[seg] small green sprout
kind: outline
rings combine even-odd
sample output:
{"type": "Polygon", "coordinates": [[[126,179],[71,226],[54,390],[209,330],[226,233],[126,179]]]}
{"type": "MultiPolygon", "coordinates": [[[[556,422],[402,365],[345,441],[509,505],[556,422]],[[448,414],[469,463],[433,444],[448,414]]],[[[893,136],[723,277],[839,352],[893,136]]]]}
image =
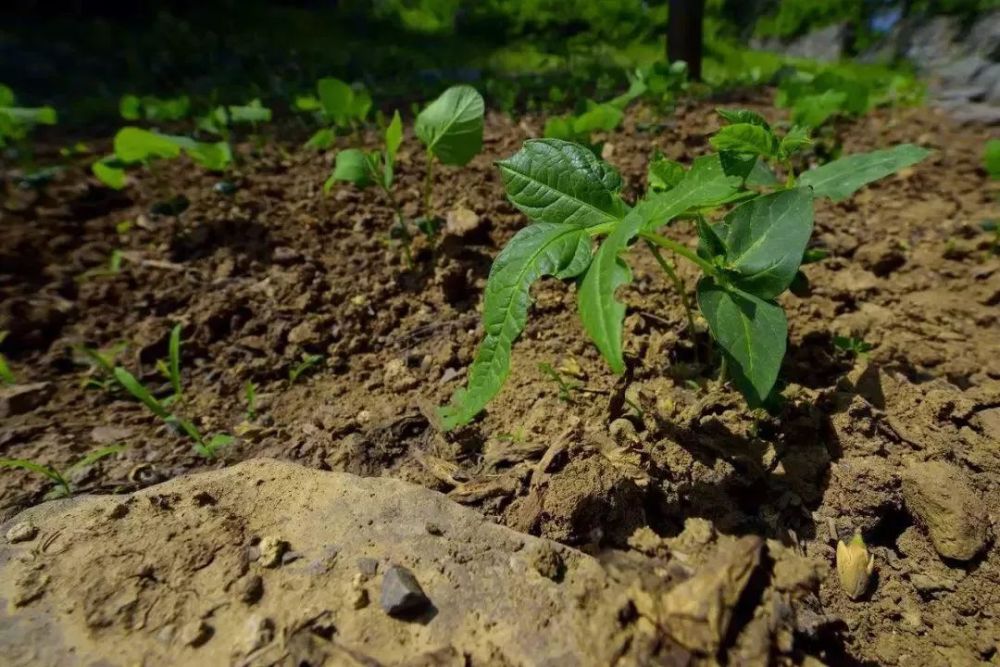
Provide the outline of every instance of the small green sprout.
{"type": "Polygon", "coordinates": [[[0,147],[4,147],[10,143],[19,144],[23,142],[37,125],[55,125],[58,119],[55,110],[50,107],[41,107],[31,108],[15,106],[16,98],[12,90],[6,86],[0,83],[0,147]]]}
{"type": "Polygon", "coordinates": [[[256,406],[256,397],[257,385],[251,380],[247,380],[244,391],[247,406],[246,413],[248,420],[252,421],[256,419],[257,415],[256,406]]]}
{"type": "Polygon", "coordinates": [[[169,411],[164,403],[159,400],[140,382],[128,371],[121,367],[115,367],[114,372],[115,380],[154,414],[169,426],[179,429],[194,441],[194,451],[205,458],[212,458],[219,449],[232,443],[234,439],[231,435],[223,433],[215,434],[206,439],[192,422],[176,416],[169,411]]]}
{"type": "Polygon", "coordinates": [[[557,384],[559,388],[558,395],[559,399],[565,402],[572,402],[572,391],[580,388],[578,384],[566,381],[559,372],[548,363],[541,363],[537,366],[541,372],[553,379],[557,384]]]}
{"type": "Polygon", "coordinates": [[[852,336],[834,336],[833,343],[836,348],[849,354],[856,357],[864,358],[874,347],[860,338],[852,336]]]}
{"type": "Polygon", "coordinates": [[[289,370],[289,381],[290,385],[294,385],[300,376],[315,367],[321,364],[324,360],[323,355],[303,353],[300,362],[289,370]]]}
{"type": "Polygon", "coordinates": [[[126,168],[139,164],[146,165],[157,159],[174,159],[184,154],[197,164],[210,171],[224,171],[233,161],[232,151],[227,141],[213,142],[199,142],[186,136],[168,135],[157,132],[129,126],[119,130],[113,141],[114,153],[100,159],[92,164],[92,173],[104,184],[114,189],[122,189],[126,184],[126,168]]]}
{"type": "Polygon", "coordinates": [[[97,278],[101,278],[114,276],[120,273],[123,260],[123,253],[118,249],[114,249],[111,253],[106,266],[101,266],[90,269],[75,277],[76,282],[81,283],[97,278]]]}
{"type": "Polygon", "coordinates": [[[104,349],[90,348],[83,345],[72,346],[73,351],[77,353],[79,360],[91,367],[91,373],[84,379],[83,386],[90,388],[95,388],[111,392],[118,386],[114,377],[114,371],[118,358],[127,346],[127,342],[121,341],[104,349]]]}
{"type": "Polygon", "coordinates": [[[144,120],[151,122],[176,121],[185,119],[189,116],[191,108],[190,99],[185,95],[172,98],[160,98],[153,96],[139,96],[132,94],[126,94],[119,101],[119,111],[122,118],[129,121],[144,120]]]}
{"type": "Polygon", "coordinates": [[[182,325],[178,324],[172,328],[169,338],[168,345],[168,359],[157,361],[157,368],[164,377],[168,379],[173,390],[173,395],[164,401],[168,406],[170,402],[177,400],[182,394],[182,381],[180,367],[180,358],[182,325]]]}
{"type": "MultiPolygon", "coordinates": [[[[16,379],[5,356],[0,352],[0,379],[4,384],[11,385],[16,384],[16,379]]],[[[0,346],[8,335],[8,331],[0,331],[0,346]]]]}
{"type": "Polygon", "coordinates": [[[53,499],[71,496],[75,490],[70,480],[77,471],[87,468],[103,458],[119,453],[125,449],[125,445],[111,445],[91,452],[61,472],[53,466],[40,464],[29,460],[0,458],[0,468],[16,468],[42,475],[55,483],[55,487],[46,495],[46,499],[53,499]]]}
{"type": "Polygon", "coordinates": [[[335,78],[329,77],[318,80],[316,86],[317,96],[303,95],[296,98],[293,105],[296,110],[315,115],[325,126],[313,134],[304,146],[318,150],[326,150],[332,147],[337,131],[343,129],[358,129],[363,125],[372,106],[372,99],[367,90],[360,86],[353,87],[345,82],[335,78]]]}

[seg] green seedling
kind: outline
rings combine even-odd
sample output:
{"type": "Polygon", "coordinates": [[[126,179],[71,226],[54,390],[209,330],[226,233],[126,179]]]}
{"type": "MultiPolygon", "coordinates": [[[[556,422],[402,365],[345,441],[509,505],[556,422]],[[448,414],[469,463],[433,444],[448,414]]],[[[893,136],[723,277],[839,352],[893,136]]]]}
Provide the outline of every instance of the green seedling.
{"type": "Polygon", "coordinates": [[[324,359],[321,355],[303,353],[301,360],[298,364],[289,369],[289,384],[294,386],[299,377],[311,369],[321,364],[324,359]]]}
{"type": "Polygon", "coordinates": [[[865,357],[874,347],[860,338],[852,336],[834,336],[833,343],[836,348],[849,354],[856,357],[865,357]]]}
{"type": "Polygon", "coordinates": [[[170,383],[173,394],[163,402],[167,405],[179,398],[182,394],[182,381],[180,367],[180,358],[182,325],[178,324],[172,328],[168,342],[168,356],[166,360],[158,360],[157,369],[170,383]]]}
{"type": "Polygon", "coordinates": [[[151,122],[178,121],[188,117],[191,110],[190,99],[184,95],[173,98],[160,98],[153,96],[140,96],[129,94],[121,98],[119,104],[119,111],[122,118],[130,121],[145,120],[151,122]]]}
{"type": "Polygon", "coordinates": [[[114,276],[120,273],[123,259],[123,254],[119,249],[114,249],[110,256],[107,265],[90,269],[77,276],[75,280],[80,283],[97,278],[101,278],[114,276]]]}
{"type": "Polygon", "coordinates": [[[378,186],[395,213],[395,230],[401,239],[408,263],[412,266],[412,259],[410,255],[410,245],[413,235],[393,191],[395,159],[403,138],[402,122],[398,110],[384,132],[384,149],[380,151],[366,151],[354,148],[341,151],[337,154],[333,172],[324,184],[324,192],[328,193],[337,181],[349,182],[360,188],[366,188],[372,185],[378,186]]]}
{"type": "Polygon", "coordinates": [[[294,109],[316,116],[325,126],[313,134],[306,143],[306,147],[318,150],[326,150],[331,148],[339,130],[347,129],[355,130],[361,127],[367,118],[372,106],[372,99],[367,90],[360,86],[354,87],[338,79],[330,77],[318,80],[316,86],[317,96],[306,95],[297,97],[294,102],[294,109]]]}
{"type": "Polygon", "coordinates": [[[118,131],[113,141],[114,151],[112,155],[104,157],[92,164],[92,173],[104,184],[114,189],[122,189],[126,184],[126,169],[134,165],[147,165],[158,159],[174,159],[186,155],[197,164],[210,171],[223,171],[233,162],[232,152],[228,142],[199,142],[189,137],[165,134],[136,127],[124,127],[118,131]]]}
{"type": "Polygon", "coordinates": [[[114,371],[118,358],[127,347],[127,343],[123,341],[114,344],[104,349],[89,348],[83,345],[74,346],[73,350],[77,353],[79,360],[91,367],[91,374],[83,381],[83,386],[89,388],[95,388],[110,392],[114,390],[117,386],[114,376],[114,371]]]}
{"type": "Polygon", "coordinates": [[[565,402],[572,402],[572,391],[578,389],[580,385],[565,380],[559,372],[548,363],[541,363],[537,366],[541,372],[551,378],[559,386],[558,395],[559,399],[565,402]]]}
{"type": "Polygon", "coordinates": [[[989,175],[992,179],[1000,179],[1000,139],[990,139],[986,144],[984,149],[983,160],[984,167],[989,175]]]}
{"type": "Polygon", "coordinates": [[[256,406],[256,396],[257,386],[253,381],[248,380],[245,385],[244,392],[247,406],[246,413],[248,420],[252,421],[256,419],[257,415],[256,406]]]}
{"type": "Polygon", "coordinates": [[[425,146],[426,156],[426,167],[423,197],[423,214],[425,218],[433,218],[432,203],[433,172],[435,162],[452,166],[465,166],[482,148],[485,106],[483,98],[475,88],[467,85],[451,86],[420,112],[415,120],[415,133],[425,146]]]}
{"type": "Polygon", "coordinates": [[[553,138],[576,142],[587,146],[598,155],[601,151],[601,146],[592,143],[591,137],[594,132],[611,132],[619,126],[624,117],[624,113],[622,109],[611,103],[597,103],[588,99],[586,110],[581,114],[552,117],[547,120],[543,133],[546,138],[553,138]]]}
{"type": "MultiPolygon", "coordinates": [[[[12,385],[16,383],[16,379],[5,356],[0,352],[0,381],[8,385],[12,385]]],[[[0,331],[0,346],[8,335],[8,331],[0,331]]]]}
{"type": "Polygon", "coordinates": [[[581,145],[553,139],[528,140],[517,154],[497,163],[509,200],[532,221],[515,235],[494,261],[486,286],[483,319],[485,335],[469,371],[467,383],[440,412],[445,430],[470,422],[500,390],[509,372],[512,346],[526,324],[532,283],[545,276],[578,281],[578,309],[583,327],[615,374],[626,372],[623,339],[626,306],[615,294],[633,278],[624,255],[637,244],[649,249],[668,275],[677,273],[664,252],[691,262],[702,272],[695,291],[696,303],[721,354],[720,376],[731,381],[754,409],[770,399],[787,347],[787,318],[776,300],[794,280],[812,235],[814,199],[827,198],[839,202],[867,184],[924,159],[930,151],[908,144],[881,151],[850,156],[769,186],[752,189],[746,184],[759,158],[792,154],[798,138],[777,138],[759,116],[747,111],[725,111],[723,117],[741,128],[711,142],[721,152],[697,158],[679,181],[663,193],[649,192],[632,207],[622,199],[620,173],[581,145]],[[700,241],[697,250],[660,233],[661,228],[680,218],[694,221],[700,241]],[[728,211],[713,224],[705,217],[719,208],[728,211]]]}
{"type": "Polygon", "coordinates": [[[177,428],[193,440],[195,452],[206,458],[212,458],[219,449],[232,443],[234,439],[231,435],[223,433],[215,434],[205,438],[193,423],[171,413],[165,404],[158,399],[140,382],[128,371],[121,367],[115,367],[113,374],[114,378],[121,386],[144,405],[155,415],[172,428],[177,428]]]}
{"type": "Polygon", "coordinates": [[[6,86],[0,83],[0,147],[4,147],[10,144],[21,144],[37,125],[55,125],[58,120],[57,114],[53,108],[48,106],[31,108],[16,106],[16,98],[12,90],[6,86]]]}
{"type": "Polygon", "coordinates": [[[87,468],[103,458],[119,453],[125,449],[125,445],[111,445],[91,452],[61,472],[54,467],[23,459],[12,459],[0,458],[0,468],[15,468],[24,470],[44,476],[53,482],[56,486],[45,496],[46,500],[72,496],[75,490],[70,480],[76,472],[87,468]]]}
{"type": "Polygon", "coordinates": [[[272,118],[272,112],[270,108],[263,106],[259,99],[255,99],[245,105],[217,106],[209,113],[198,119],[197,126],[199,130],[220,136],[226,143],[230,140],[232,128],[236,125],[250,125],[254,143],[259,147],[262,143],[258,130],[259,125],[270,122],[272,118]]]}

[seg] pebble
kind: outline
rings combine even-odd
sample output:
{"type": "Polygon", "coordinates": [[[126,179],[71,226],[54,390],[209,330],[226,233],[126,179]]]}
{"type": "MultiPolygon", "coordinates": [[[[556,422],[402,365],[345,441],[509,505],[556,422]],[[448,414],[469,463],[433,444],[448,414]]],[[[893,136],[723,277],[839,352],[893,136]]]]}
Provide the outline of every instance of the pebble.
{"type": "Polygon", "coordinates": [[[278,566],[282,561],[284,555],[289,546],[287,542],[275,536],[267,536],[262,538],[258,546],[259,555],[258,560],[263,567],[272,568],[278,566]]]}
{"type": "Polygon", "coordinates": [[[934,547],[942,557],[962,561],[969,561],[979,554],[986,545],[988,524],[986,511],[980,496],[973,491],[963,471],[954,465],[937,460],[913,464],[904,472],[902,488],[904,500],[908,509],[926,528],[934,547]]]}
{"type": "Polygon", "coordinates": [[[19,522],[9,529],[6,534],[6,538],[9,543],[15,543],[29,541],[35,538],[38,533],[38,528],[29,522],[19,522]]]}
{"type": "Polygon", "coordinates": [[[394,565],[389,568],[383,578],[380,597],[380,604],[384,612],[392,616],[404,616],[418,613],[428,607],[430,600],[424,592],[413,574],[406,568],[394,565]]]}
{"type": "Polygon", "coordinates": [[[201,620],[186,623],[181,629],[179,639],[184,645],[194,647],[199,647],[206,643],[212,636],[213,630],[208,624],[201,620]]]}
{"type": "Polygon", "coordinates": [[[249,575],[242,583],[240,587],[240,598],[242,602],[248,605],[256,604],[262,597],[264,592],[263,579],[258,575],[249,575]]]}
{"type": "Polygon", "coordinates": [[[480,229],[481,223],[480,217],[472,210],[465,208],[457,208],[448,212],[446,216],[445,229],[445,233],[449,235],[463,238],[472,234],[480,229]]]}
{"type": "Polygon", "coordinates": [[[371,578],[377,573],[378,567],[378,563],[377,559],[364,557],[357,560],[357,566],[360,573],[367,578],[371,578]]]}

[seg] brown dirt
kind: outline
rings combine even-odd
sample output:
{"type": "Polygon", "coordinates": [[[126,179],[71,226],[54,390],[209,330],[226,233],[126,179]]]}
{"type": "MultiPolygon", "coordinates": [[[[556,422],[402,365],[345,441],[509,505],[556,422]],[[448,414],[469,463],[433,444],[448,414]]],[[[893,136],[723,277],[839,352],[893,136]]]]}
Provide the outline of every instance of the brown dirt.
{"type": "MultiPolygon", "coordinates": [[[[821,583],[809,606],[814,622],[795,628],[793,650],[771,629],[773,654],[906,665],[973,664],[1000,660],[1000,557],[991,542],[1000,499],[1000,262],[978,222],[997,215],[996,190],[980,166],[984,127],[959,127],[931,110],[881,111],[840,129],[846,153],[912,140],[936,150],[931,159],[840,204],[818,207],[816,239],[832,256],[805,268],[812,287],[808,298],[785,296],[791,333],[782,410],[774,417],[748,412],[737,394],[716,388],[697,362],[680,305],[650,258],[634,250],[635,282],[626,290],[628,375],[620,380],[610,374],[578,325],[572,288],[550,280],[537,286],[529,326],[518,343],[509,384],[480,421],[452,435],[434,428],[433,410],[461,383],[479,338],[477,309],[492,255],[525,221],[505,200],[493,160],[512,154],[523,139],[540,133],[541,119],[488,118],[483,154],[462,170],[437,169],[434,208],[442,215],[461,206],[477,213],[482,225],[463,239],[447,238],[435,252],[423,244],[413,271],[383,239],[392,214],[376,194],[343,187],[321,196],[332,158],[272,143],[258,156],[244,145],[233,197],[213,193],[214,178],[178,162],[139,174],[123,194],[109,193],[76,167],[39,193],[8,186],[0,233],[0,329],[11,331],[2,348],[21,382],[49,382],[1,423],[0,456],[35,459],[62,466],[111,441],[128,443],[126,452],[92,467],[75,482],[83,491],[116,492],[257,456],[273,456],[328,470],[397,477],[440,491],[510,526],[595,552],[611,546],[649,554],[655,535],[676,537],[691,518],[702,518],[723,535],[757,535],[781,542],[816,562],[821,583]],[[187,443],[126,397],[80,386],[90,371],[74,362],[73,345],[129,344],[120,361],[152,384],[163,384],[154,363],[165,356],[169,328],[184,324],[184,396],[175,408],[207,431],[229,430],[242,436],[214,462],[198,458],[187,443]],[[975,506],[947,505],[960,519],[983,516],[988,545],[967,562],[940,558],[929,530],[934,525],[904,492],[906,472],[922,461],[947,462],[975,506]],[[836,537],[846,537],[861,529],[875,557],[877,575],[866,596],[853,602],[842,592],[833,567],[836,537]],[[564,368],[589,390],[565,402],[538,363],[564,368]],[[875,346],[866,360],[854,360],[833,348],[833,335],[857,335],[875,346]],[[303,353],[323,354],[327,364],[290,387],[286,374],[303,353]],[[183,191],[192,206],[177,218],[150,214],[151,204],[183,191]],[[80,274],[103,264],[116,247],[126,254],[121,274],[78,281],[80,274]],[[243,387],[249,379],[259,384],[258,419],[246,422],[243,387]]],[[[631,193],[641,191],[646,162],[654,147],[684,161],[704,151],[715,122],[710,104],[691,104],[666,119],[635,109],[621,132],[609,137],[608,160],[621,169],[631,193]]],[[[0,519],[43,499],[44,480],[7,470],[0,477],[0,519]]],[[[410,135],[400,154],[400,194],[408,215],[417,214],[423,157],[410,135]]]]}

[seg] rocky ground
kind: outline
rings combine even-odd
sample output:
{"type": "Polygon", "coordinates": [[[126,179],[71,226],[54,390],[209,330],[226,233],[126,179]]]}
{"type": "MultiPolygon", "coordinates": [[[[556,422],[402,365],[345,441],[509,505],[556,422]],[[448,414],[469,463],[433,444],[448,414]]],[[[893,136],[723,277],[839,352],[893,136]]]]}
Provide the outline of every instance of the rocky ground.
{"type": "MultiPolygon", "coordinates": [[[[69,646],[83,656],[122,645],[122,665],[143,652],[153,665],[193,659],[251,664],[347,663],[521,664],[589,664],[782,663],[960,665],[995,662],[1000,644],[1000,560],[992,538],[1000,500],[1000,260],[981,222],[997,215],[996,189],[980,166],[984,126],[958,126],[937,111],[885,110],[837,130],[848,153],[912,140],[935,150],[930,159],[839,204],[818,207],[816,240],[831,256],[807,267],[810,294],[784,297],[791,331],[782,409],[772,416],[747,411],[737,393],[717,387],[695,349],[682,309],[650,258],[635,250],[635,280],[625,293],[629,371],[621,381],[609,373],[577,323],[573,289],[552,281],[540,283],[508,385],[481,420],[457,433],[440,433],[433,411],[462,381],[479,337],[477,309],[492,256],[525,221],[504,199],[494,162],[540,132],[543,119],[488,117],[484,153],[462,170],[437,170],[433,206],[450,223],[438,245],[419,241],[413,270],[384,238],[393,212],[375,193],[344,186],[322,195],[332,156],[298,150],[294,141],[242,146],[232,195],[214,189],[217,179],[177,162],[139,173],[122,194],[102,189],[79,164],[40,190],[20,189],[9,171],[0,232],[0,329],[18,384],[0,391],[0,457],[34,459],[63,469],[102,445],[125,444],[124,452],[76,470],[70,481],[77,491],[104,495],[37,507],[52,483],[19,471],[0,472],[0,518],[14,543],[0,551],[0,591],[4,650],[25,664],[59,664],[69,646]],[[239,437],[214,460],[197,456],[186,441],[121,392],[85,385],[105,378],[80,358],[79,345],[109,349],[122,341],[117,360],[153,387],[166,385],[156,368],[173,324],[183,324],[183,395],[173,408],[206,432],[228,431],[239,437]],[[860,530],[874,556],[874,574],[859,599],[848,598],[833,567],[837,542],[860,530]],[[379,598],[393,564],[411,572],[437,612],[416,621],[389,616],[379,598]],[[865,339],[872,351],[856,358],[833,345],[841,334],[865,339]],[[547,363],[578,387],[566,395],[538,365],[547,363]],[[153,206],[180,193],[190,205],[176,216],[153,206]],[[289,381],[303,354],[321,354],[324,362],[289,381]],[[262,455],[301,464],[310,470],[257,461],[226,467],[262,455]],[[119,273],[99,272],[115,249],[124,258],[119,273]],[[257,577],[264,593],[249,604],[241,594],[257,577]],[[258,387],[253,415],[244,396],[248,380],[258,387]]],[[[749,104],[775,117],[764,99],[684,104],[670,117],[636,108],[604,149],[634,194],[643,188],[646,162],[655,148],[684,162],[705,151],[719,103],[749,104]]],[[[417,214],[423,163],[410,136],[400,154],[401,201],[408,216],[417,214]]],[[[407,585],[396,571],[389,587],[407,585]]]]}

